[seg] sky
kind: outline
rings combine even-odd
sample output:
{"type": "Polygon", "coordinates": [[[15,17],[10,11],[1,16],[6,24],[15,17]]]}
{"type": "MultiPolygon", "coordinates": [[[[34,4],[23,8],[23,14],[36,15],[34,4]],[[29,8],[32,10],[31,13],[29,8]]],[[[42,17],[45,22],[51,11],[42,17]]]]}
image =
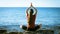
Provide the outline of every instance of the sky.
{"type": "Polygon", "coordinates": [[[0,0],[0,7],[29,7],[30,5],[31,2],[33,5],[33,6],[38,7],[60,7],[60,0],[0,0]]]}

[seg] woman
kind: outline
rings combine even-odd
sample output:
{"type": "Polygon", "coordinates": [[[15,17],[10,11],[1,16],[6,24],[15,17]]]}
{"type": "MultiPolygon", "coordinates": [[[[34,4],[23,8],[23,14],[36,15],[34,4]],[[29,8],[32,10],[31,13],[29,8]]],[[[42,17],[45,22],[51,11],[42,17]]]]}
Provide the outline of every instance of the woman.
{"type": "Polygon", "coordinates": [[[36,29],[40,28],[40,25],[37,25],[36,27],[35,22],[37,11],[32,5],[31,3],[31,7],[28,8],[26,12],[27,16],[27,20],[28,22],[27,26],[25,26],[21,27],[25,30],[32,31],[38,30],[36,29]]]}

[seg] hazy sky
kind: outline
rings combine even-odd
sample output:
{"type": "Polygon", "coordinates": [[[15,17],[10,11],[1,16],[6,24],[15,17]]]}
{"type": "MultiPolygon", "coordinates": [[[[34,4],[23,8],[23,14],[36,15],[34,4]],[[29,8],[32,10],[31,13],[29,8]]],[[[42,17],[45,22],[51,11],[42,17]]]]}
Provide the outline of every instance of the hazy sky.
{"type": "Polygon", "coordinates": [[[33,3],[33,6],[38,7],[60,7],[60,0],[0,0],[0,7],[29,7],[31,2],[33,3]]]}

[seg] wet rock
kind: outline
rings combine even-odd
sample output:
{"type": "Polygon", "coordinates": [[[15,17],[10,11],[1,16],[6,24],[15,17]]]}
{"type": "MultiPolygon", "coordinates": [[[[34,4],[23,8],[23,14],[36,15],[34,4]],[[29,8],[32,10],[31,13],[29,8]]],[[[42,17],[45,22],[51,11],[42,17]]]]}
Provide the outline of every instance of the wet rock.
{"type": "Polygon", "coordinates": [[[37,32],[33,31],[26,31],[22,34],[37,34],[37,32]]]}
{"type": "Polygon", "coordinates": [[[0,34],[7,34],[7,30],[0,30],[0,34]]]}
{"type": "Polygon", "coordinates": [[[18,34],[24,34],[22,32],[18,32],[18,34]]]}
{"type": "Polygon", "coordinates": [[[24,34],[21,32],[10,32],[7,34],[24,34]]]}
{"type": "Polygon", "coordinates": [[[7,34],[18,34],[18,32],[10,32],[7,34]]]}

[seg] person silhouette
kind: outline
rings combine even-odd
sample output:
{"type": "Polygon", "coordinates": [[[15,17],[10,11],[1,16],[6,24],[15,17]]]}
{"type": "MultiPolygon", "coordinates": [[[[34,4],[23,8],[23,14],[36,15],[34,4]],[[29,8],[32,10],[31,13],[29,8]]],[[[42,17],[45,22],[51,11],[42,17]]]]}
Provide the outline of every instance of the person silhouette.
{"type": "Polygon", "coordinates": [[[21,27],[25,30],[30,31],[35,31],[40,28],[40,25],[35,25],[35,23],[37,11],[32,5],[32,4],[31,2],[31,7],[28,8],[26,12],[27,16],[27,24],[28,22],[27,26],[25,26],[21,27]]]}

